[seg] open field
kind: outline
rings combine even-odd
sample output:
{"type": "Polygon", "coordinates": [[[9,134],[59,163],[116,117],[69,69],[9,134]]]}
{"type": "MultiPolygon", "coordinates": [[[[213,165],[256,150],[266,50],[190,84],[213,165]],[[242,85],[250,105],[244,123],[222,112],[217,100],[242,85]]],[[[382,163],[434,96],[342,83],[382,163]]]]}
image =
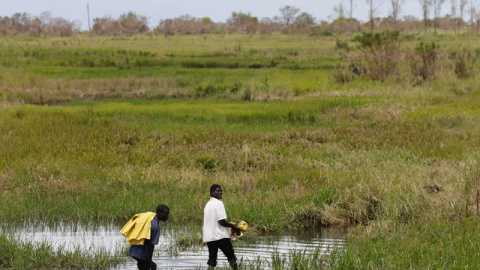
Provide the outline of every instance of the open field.
{"type": "MultiPolygon", "coordinates": [[[[12,224],[31,222],[124,222],[136,212],[151,210],[159,203],[167,203],[172,209],[171,224],[201,224],[203,207],[208,199],[208,187],[215,182],[222,185],[229,218],[246,220],[257,231],[295,231],[335,227],[348,228],[349,238],[346,250],[331,267],[342,269],[425,269],[466,268],[480,263],[479,242],[480,132],[480,36],[444,34],[427,38],[439,45],[435,78],[420,81],[409,72],[409,61],[397,68],[401,73],[380,81],[347,73],[350,60],[362,56],[350,36],[331,37],[315,36],[194,36],[110,38],[5,38],[0,41],[0,219],[12,224]]],[[[411,52],[424,37],[418,34],[402,34],[401,51],[411,52]]],[[[318,261],[306,264],[319,266],[318,261]]]]}

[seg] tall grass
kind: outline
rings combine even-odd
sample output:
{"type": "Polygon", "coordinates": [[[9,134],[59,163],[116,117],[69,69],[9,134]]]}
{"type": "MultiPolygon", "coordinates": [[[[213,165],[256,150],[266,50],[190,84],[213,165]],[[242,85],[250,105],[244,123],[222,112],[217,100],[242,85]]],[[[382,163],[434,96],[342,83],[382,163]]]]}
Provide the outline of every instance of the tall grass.
{"type": "Polygon", "coordinates": [[[461,220],[444,220],[428,221],[422,220],[406,224],[392,224],[386,228],[375,228],[368,234],[362,235],[357,239],[353,240],[339,260],[337,269],[455,269],[474,268],[480,263],[478,252],[479,245],[478,236],[478,218],[469,218],[461,220]]]}
{"type": "Polygon", "coordinates": [[[117,265],[126,259],[121,254],[113,255],[104,250],[97,251],[92,255],[78,249],[70,251],[63,248],[54,248],[51,243],[46,242],[32,243],[19,241],[8,235],[0,234],[0,267],[7,269],[105,269],[117,265]]]}

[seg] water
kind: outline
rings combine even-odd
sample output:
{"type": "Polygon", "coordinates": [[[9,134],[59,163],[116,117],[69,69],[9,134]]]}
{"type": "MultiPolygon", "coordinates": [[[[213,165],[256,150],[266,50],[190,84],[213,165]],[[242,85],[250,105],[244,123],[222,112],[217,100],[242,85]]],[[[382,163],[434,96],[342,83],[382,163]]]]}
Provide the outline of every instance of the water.
{"type": "MultiPolygon", "coordinates": [[[[77,225],[61,224],[55,227],[39,226],[34,226],[11,229],[0,230],[13,233],[18,239],[36,242],[46,242],[55,247],[67,250],[79,249],[86,252],[93,252],[101,250],[106,251],[112,255],[121,253],[127,249],[126,240],[119,232],[121,226],[113,225],[77,225]]],[[[237,259],[244,262],[263,261],[262,270],[266,262],[271,262],[271,256],[275,251],[281,256],[287,257],[293,251],[300,251],[306,254],[314,253],[318,249],[323,254],[328,254],[334,249],[342,249],[344,242],[343,236],[338,234],[318,233],[311,233],[300,236],[296,235],[273,235],[259,236],[254,238],[243,237],[233,243],[237,259]]],[[[155,247],[154,259],[159,269],[206,269],[206,262],[208,258],[208,250],[206,246],[196,246],[181,250],[175,241],[176,236],[194,233],[200,238],[199,228],[193,229],[181,229],[168,227],[162,230],[159,245],[155,247]]],[[[122,270],[131,269],[136,269],[136,261],[127,256],[127,262],[114,268],[122,270]]],[[[227,267],[228,263],[223,254],[219,250],[218,267],[227,267]]]]}

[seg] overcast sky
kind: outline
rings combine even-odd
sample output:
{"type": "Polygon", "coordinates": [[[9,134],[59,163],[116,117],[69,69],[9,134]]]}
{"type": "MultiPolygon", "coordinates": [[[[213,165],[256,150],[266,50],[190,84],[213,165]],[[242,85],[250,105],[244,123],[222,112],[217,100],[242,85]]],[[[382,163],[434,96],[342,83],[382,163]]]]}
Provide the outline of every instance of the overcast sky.
{"type": "MultiPolygon", "coordinates": [[[[0,0],[0,16],[10,16],[16,13],[27,13],[37,16],[46,11],[50,12],[53,17],[61,17],[73,21],[79,21],[82,30],[88,29],[87,3],[90,7],[90,19],[108,16],[115,18],[124,13],[131,11],[147,17],[150,27],[155,27],[160,20],[188,14],[198,18],[203,17],[209,17],[216,22],[225,22],[232,12],[247,12],[260,19],[264,17],[272,18],[280,14],[279,8],[288,5],[300,8],[300,12],[308,12],[319,20],[331,21],[334,7],[343,2],[344,6],[349,10],[349,0],[0,0]]],[[[421,11],[419,0],[404,0],[400,16],[409,15],[421,18],[421,11]]],[[[366,4],[366,0],[354,0],[353,17],[366,22],[368,13],[366,4]]],[[[391,10],[391,0],[373,0],[383,3],[375,14],[385,18],[391,10]]],[[[445,1],[442,10],[442,14],[450,13],[450,1],[445,1]]]]}

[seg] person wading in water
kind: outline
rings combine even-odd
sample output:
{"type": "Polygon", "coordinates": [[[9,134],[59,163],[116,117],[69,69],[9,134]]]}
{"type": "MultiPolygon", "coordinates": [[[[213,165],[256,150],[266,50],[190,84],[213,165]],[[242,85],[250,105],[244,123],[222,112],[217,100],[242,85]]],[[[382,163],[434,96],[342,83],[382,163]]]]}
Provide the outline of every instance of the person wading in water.
{"type": "Polygon", "coordinates": [[[148,212],[137,214],[128,221],[121,231],[123,235],[127,237],[128,242],[131,246],[129,250],[129,255],[133,257],[137,262],[137,266],[139,270],[156,270],[157,266],[152,260],[155,245],[158,245],[160,234],[160,221],[166,222],[169,216],[170,210],[168,206],[161,204],[156,207],[156,212],[148,212]]]}
{"type": "Polygon", "coordinates": [[[208,270],[214,269],[217,264],[217,259],[218,249],[220,249],[226,257],[231,267],[236,270],[238,267],[232,244],[230,238],[230,234],[227,228],[231,228],[238,235],[242,234],[236,224],[228,222],[225,207],[222,201],[221,201],[223,193],[221,186],[217,184],[213,184],[210,188],[210,199],[205,206],[204,211],[203,234],[203,240],[207,245],[209,253],[208,265],[208,270]]]}

